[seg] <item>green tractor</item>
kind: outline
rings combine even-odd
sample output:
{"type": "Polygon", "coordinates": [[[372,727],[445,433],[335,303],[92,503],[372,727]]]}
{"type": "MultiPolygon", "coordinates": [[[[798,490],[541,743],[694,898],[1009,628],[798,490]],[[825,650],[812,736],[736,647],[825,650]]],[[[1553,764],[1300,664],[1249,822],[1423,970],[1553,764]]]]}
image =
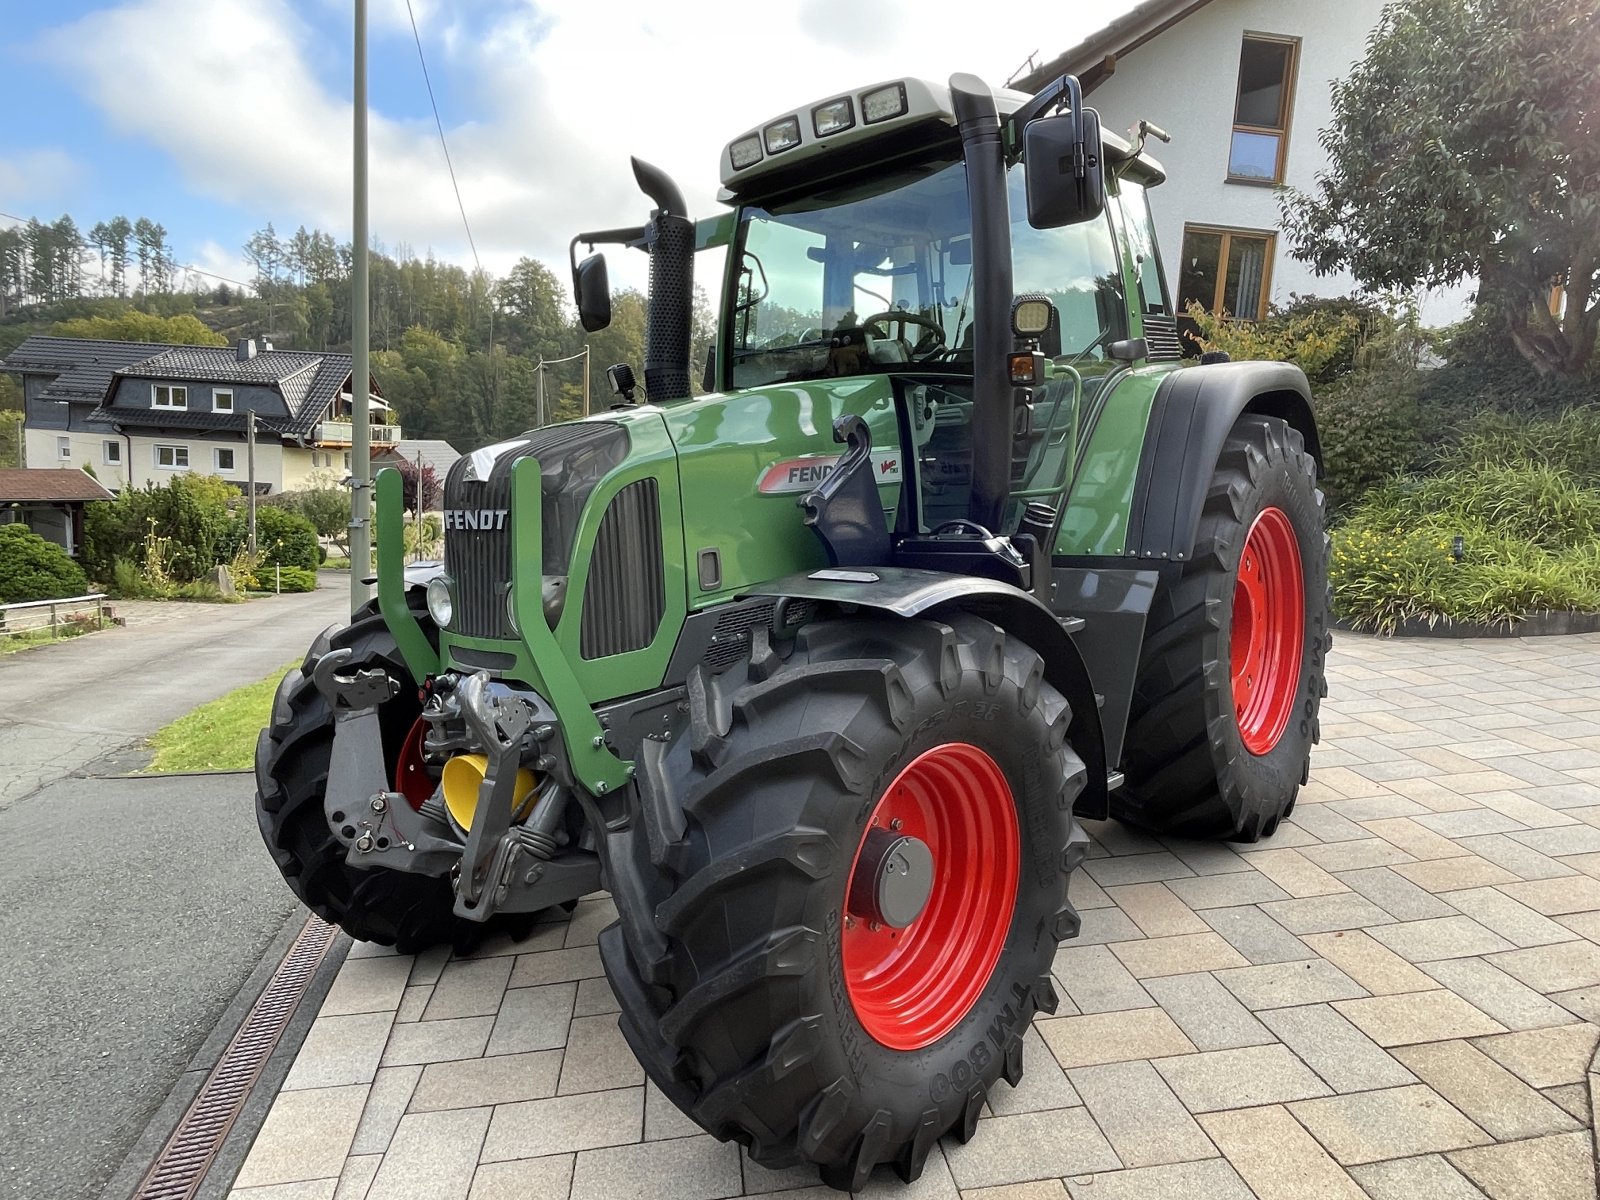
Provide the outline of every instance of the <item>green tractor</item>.
{"type": "Polygon", "coordinates": [[[598,940],[625,1036],[652,1080],[702,1127],[774,1168],[808,1161],[832,1187],[859,1188],[880,1163],[913,1180],[941,1136],[970,1137],[996,1080],[1018,1083],[1029,1021],[1056,1008],[1052,958],[1080,926],[1067,886],[1090,844],[1077,820],[1113,817],[1164,835],[1252,840],[1272,834],[1306,781],[1330,643],[1317,435],[1303,373],[1283,363],[1183,362],[1146,197],[1165,175],[1143,147],[1103,132],[1071,76],[1030,97],[957,74],[946,84],[898,79],[792,111],[727,144],[721,162],[728,212],[695,223],[670,179],[636,159],[635,176],[655,206],[646,224],[573,239],[575,298],[586,329],[610,320],[604,259],[577,246],[618,243],[647,251],[650,286],[642,403],[628,367],[614,367],[611,411],[536,430],[464,456],[447,475],[443,568],[424,581],[402,567],[400,477],[377,478],[378,601],[322,636],[280,690],[257,756],[259,825],[284,877],[309,907],[356,937],[412,949],[499,926],[518,933],[536,912],[606,888],[620,918],[598,940]],[[726,252],[716,341],[703,367],[708,394],[692,397],[689,335],[694,255],[714,247],[726,252]]]}

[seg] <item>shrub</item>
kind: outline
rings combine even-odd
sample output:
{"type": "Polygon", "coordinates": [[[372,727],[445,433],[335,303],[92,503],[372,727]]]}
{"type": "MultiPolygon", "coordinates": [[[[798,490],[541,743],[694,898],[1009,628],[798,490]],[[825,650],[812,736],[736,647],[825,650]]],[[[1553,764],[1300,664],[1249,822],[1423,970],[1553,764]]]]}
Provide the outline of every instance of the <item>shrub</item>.
{"type": "Polygon", "coordinates": [[[62,548],[37,535],[22,523],[0,524],[0,603],[14,603],[79,596],[88,592],[87,580],[83,571],[62,548]]]}
{"type": "Polygon", "coordinates": [[[297,593],[313,591],[317,585],[317,578],[314,571],[290,566],[276,567],[263,567],[257,577],[262,590],[277,590],[287,593],[297,593]]]}
{"type": "Polygon", "coordinates": [[[185,473],[160,486],[148,485],[142,489],[125,489],[113,500],[86,505],[83,559],[92,578],[110,582],[115,579],[114,563],[119,559],[134,561],[135,548],[160,538],[166,541],[160,569],[175,583],[188,583],[201,578],[233,554],[240,534],[229,508],[239,497],[234,487],[213,476],[185,473]]]}
{"type": "Polygon", "coordinates": [[[280,508],[263,506],[257,509],[257,547],[260,563],[258,575],[263,578],[269,577],[272,566],[298,567],[314,574],[318,564],[318,545],[316,529],[305,518],[280,508]]]}
{"type": "Polygon", "coordinates": [[[1188,306],[1187,315],[1199,326],[1199,336],[1191,338],[1205,351],[1223,350],[1237,360],[1266,360],[1291,362],[1301,367],[1313,384],[1325,384],[1349,370],[1363,336],[1364,322],[1356,310],[1357,302],[1348,301],[1344,307],[1296,297],[1299,306],[1276,311],[1263,321],[1243,321],[1211,314],[1195,301],[1188,306]]]}
{"type": "Polygon", "coordinates": [[[351,493],[333,481],[331,474],[318,473],[311,477],[312,486],[280,493],[266,501],[271,505],[296,513],[311,523],[319,537],[329,539],[343,552],[347,546],[349,521],[351,516],[351,493]]]}
{"type": "Polygon", "coordinates": [[[1342,509],[1360,498],[1372,486],[1391,477],[1420,469],[1428,457],[1428,446],[1422,431],[1414,373],[1391,369],[1361,372],[1336,387],[1317,395],[1314,406],[1323,452],[1322,487],[1331,511],[1342,509]]]}

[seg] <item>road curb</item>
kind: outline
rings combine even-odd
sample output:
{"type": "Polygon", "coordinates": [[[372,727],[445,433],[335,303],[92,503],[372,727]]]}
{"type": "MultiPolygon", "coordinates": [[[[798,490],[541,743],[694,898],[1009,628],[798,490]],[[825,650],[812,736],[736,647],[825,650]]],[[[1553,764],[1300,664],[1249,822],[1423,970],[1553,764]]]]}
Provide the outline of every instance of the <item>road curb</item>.
{"type": "MultiPolygon", "coordinates": [[[[298,907],[275,933],[259,961],[205,1039],[99,1195],[99,1200],[129,1200],[199,1093],[207,1077],[230,1044],[305,925],[307,912],[298,907]]],[[[340,931],[335,935],[240,1112],[194,1195],[197,1200],[219,1200],[226,1196],[350,948],[351,939],[340,931]]]]}

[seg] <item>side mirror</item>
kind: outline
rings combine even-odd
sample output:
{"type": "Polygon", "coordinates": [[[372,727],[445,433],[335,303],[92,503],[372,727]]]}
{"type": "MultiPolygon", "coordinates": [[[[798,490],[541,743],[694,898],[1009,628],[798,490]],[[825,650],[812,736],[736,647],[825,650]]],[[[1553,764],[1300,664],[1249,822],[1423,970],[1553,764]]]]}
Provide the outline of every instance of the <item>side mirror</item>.
{"type": "Polygon", "coordinates": [[[1101,128],[1098,112],[1086,108],[1064,115],[1037,118],[1027,123],[1023,133],[1028,217],[1030,225],[1038,229],[1051,229],[1093,220],[1101,215],[1106,205],[1101,128]]]}
{"type": "Polygon", "coordinates": [[[591,333],[605,329],[611,323],[612,314],[607,265],[603,254],[594,253],[582,260],[573,269],[575,299],[581,324],[585,331],[591,333]]]}

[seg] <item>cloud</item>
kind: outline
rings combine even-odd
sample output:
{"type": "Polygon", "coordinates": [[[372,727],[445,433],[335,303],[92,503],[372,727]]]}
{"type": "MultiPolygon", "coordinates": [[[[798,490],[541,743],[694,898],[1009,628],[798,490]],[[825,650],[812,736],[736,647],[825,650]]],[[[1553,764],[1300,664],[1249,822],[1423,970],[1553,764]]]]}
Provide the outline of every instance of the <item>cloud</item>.
{"type": "Polygon", "coordinates": [[[0,158],[0,208],[21,211],[31,207],[47,209],[63,203],[65,198],[87,173],[85,166],[65,152],[57,149],[23,150],[0,158]]]}
{"type": "MultiPolygon", "coordinates": [[[[843,0],[807,0],[791,8],[753,8],[743,0],[701,0],[690,9],[637,0],[504,1],[456,8],[430,0],[413,0],[437,84],[445,78],[459,111],[443,113],[460,190],[484,266],[500,272],[525,253],[564,270],[568,239],[581,230],[638,223],[648,211],[627,167],[630,153],[658,164],[679,181],[696,216],[714,212],[718,155],[723,142],[786,110],[875,80],[910,74],[942,79],[955,70],[974,70],[998,86],[1033,48],[1005,21],[974,21],[966,3],[885,4],[870,21],[843,0]]],[[[156,144],[178,165],[187,189],[234,204],[259,224],[318,226],[344,238],[349,232],[351,107],[345,90],[329,91],[310,64],[327,62],[327,41],[299,13],[328,17],[328,0],[177,0],[127,0],[48,34],[43,48],[122,133],[156,144]]],[[[371,222],[374,237],[470,265],[470,255],[432,121],[402,120],[375,110],[370,114],[371,222]]],[[[1074,23],[1030,31],[1047,56],[1077,41],[1132,0],[1087,0],[1074,23]]],[[[373,23],[410,30],[403,0],[373,0],[373,23]]],[[[620,281],[635,281],[638,266],[613,257],[620,281]]]]}

